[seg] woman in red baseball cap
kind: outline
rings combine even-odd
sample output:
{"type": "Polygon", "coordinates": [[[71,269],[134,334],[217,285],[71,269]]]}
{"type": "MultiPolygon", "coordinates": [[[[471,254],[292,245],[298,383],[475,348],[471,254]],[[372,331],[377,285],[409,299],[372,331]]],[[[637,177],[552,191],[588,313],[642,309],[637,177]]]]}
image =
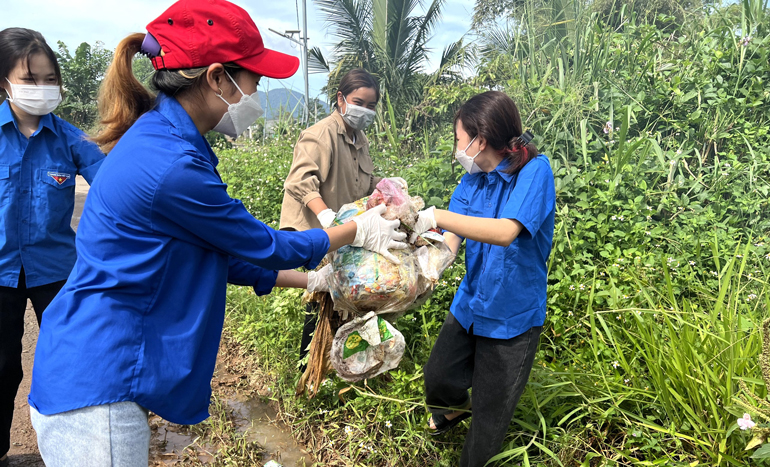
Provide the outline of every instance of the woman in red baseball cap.
{"type": "Polygon", "coordinates": [[[29,400],[40,451],[47,466],[147,466],[150,434],[147,418],[148,409],[177,424],[195,424],[207,418],[211,383],[223,323],[227,283],[250,286],[260,295],[277,286],[327,290],[324,270],[304,274],[290,269],[304,266],[313,269],[328,251],[349,244],[384,253],[390,248],[404,248],[404,235],[396,232],[399,222],[382,219],[382,209],[371,210],[343,226],[299,232],[275,231],[251,216],[240,201],[231,199],[216,169],[217,159],[203,135],[212,129],[235,137],[262,114],[255,92],[260,77],[286,78],[298,69],[298,59],[264,48],[258,29],[244,10],[223,0],[179,0],[147,27],[150,34],[131,35],[121,42],[105,79],[99,101],[103,128],[95,139],[109,153],[92,185],[79,226],[77,241],[78,258],[68,281],[43,315],[29,400]],[[139,50],[150,56],[157,71],[151,80],[159,93],[156,99],[132,76],[131,61],[139,50]]]}

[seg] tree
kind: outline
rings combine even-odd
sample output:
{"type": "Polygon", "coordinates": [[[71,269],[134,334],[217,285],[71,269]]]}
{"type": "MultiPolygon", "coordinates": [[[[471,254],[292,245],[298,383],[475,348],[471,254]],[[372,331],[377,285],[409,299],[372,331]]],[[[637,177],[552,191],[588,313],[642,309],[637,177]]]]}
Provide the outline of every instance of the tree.
{"type": "Polygon", "coordinates": [[[329,72],[329,79],[325,90],[333,101],[333,93],[343,75],[353,68],[362,67],[378,78],[382,89],[389,97],[394,108],[402,110],[420,100],[426,81],[451,78],[453,70],[462,65],[467,57],[467,51],[460,41],[445,48],[439,68],[432,75],[427,75],[424,70],[430,50],[427,44],[439,20],[445,0],[433,0],[423,15],[415,15],[415,10],[423,5],[421,0],[316,0],[331,31],[330,35],[337,41],[330,62],[325,58],[317,47],[309,51],[311,72],[329,72]]]}
{"type": "Polygon", "coordinates": [[[138,54],[133,58],[132,67],[133,73],[137,80],[143,84],[146,88],[150,89],[151,79],[155,72],[155,70],[150,59],[142,55],[138,54]]]}
{"type": "Polygon", "coordinates": [[[62,73],[64,99],[56,114],[78,127],[87,130],[94,126],[98,120],[97,98],[99,86],[113,55],[112,51],[105,49],[102,42],[97,41],[93,47],[87,43],[83,42],[77,47],[73,57],[65,44],[59,40],[57,57],[62,73]]]}

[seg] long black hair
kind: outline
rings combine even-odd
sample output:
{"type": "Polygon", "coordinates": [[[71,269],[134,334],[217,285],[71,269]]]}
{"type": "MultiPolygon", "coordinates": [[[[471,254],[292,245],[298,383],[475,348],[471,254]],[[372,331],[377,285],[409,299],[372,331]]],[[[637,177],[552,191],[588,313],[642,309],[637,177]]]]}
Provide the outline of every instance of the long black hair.
{"type": "Polygon", "coordinates": [[[505,93],[498,91],[490,91],[477,95],[468,100],[458,111],[455,116],[454,123],[455,129],[459,120],[467,134],[472,138],[479,136],[483,137],[488,145],[499,152],[508,161],[508,166],[505,171],[509,173],[516,173],[530,160],[538,155],[537,147],[532,143],[524,144],[519,138],[523,132],[522,122],[518,108],[512,99],[505,93]]]}
{"type": "MultiPolygon", "coordinates": [[[[29,62],[31,57],[39,53],[43,53],[53,64],[58,85],[62,84],[61,71],[55,53],[47,43],[43,35],[36,31],[24,28],[8,28],[0,31],[0,90],[5,90],[6,80],[9,76],[12,70],[21,62],[26,66],[28,72],[31,76],[31,71],[29,68],[29,62]]],[[[4,92],[2,97],[5,97],[4,92]]]]}

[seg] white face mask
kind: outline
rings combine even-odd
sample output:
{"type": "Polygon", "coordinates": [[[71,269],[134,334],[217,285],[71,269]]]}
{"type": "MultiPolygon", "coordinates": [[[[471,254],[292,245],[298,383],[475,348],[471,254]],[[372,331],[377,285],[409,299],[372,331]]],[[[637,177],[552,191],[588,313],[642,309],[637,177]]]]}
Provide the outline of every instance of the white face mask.
{"type": "Polygon", "coordinates": [[[346,123],[356,130],[360,130],[362,131],[372,124],[376,115],[375,111],[361,106],[348,103],[343,95],[343,99],[346,105],[346,109],[344,114],[341,114],[346,123]]]}
{"type": "Polygon", "coordinates": [[[7,100],[23,111],[30,115],[41,116],[50,113],[58,107],[62,100],[61,89],[59,85],[24,85],[11,83],[6,77],[6,80],[10,85],[10,92],[7,100]]]}
{"type": "Polygon", "coordinates": [[[228,103],[221,94],[217,96],[228,105],[228,109],[220,121],[212,130],[231,137],[235,138],[241,134],[261,117],[264,112],[259,102],[258,91],[250,95],[246,95],[237,84],[227,71],[225,71],[228,77],[233,83],[242,95],[242,97],[238,103],[232,104],[228,103]]]}
{"type": "Polygon", "coordinates": [[[466,152],[477,138],[475,136],[464,150],[458,150],[455,155],[456,159],[469,174],[473,174],[478,173],[483,171],[474,161],[477,156],[482,152],[480,150],[475,156],[471,157],[466,154],[466,152]]]}

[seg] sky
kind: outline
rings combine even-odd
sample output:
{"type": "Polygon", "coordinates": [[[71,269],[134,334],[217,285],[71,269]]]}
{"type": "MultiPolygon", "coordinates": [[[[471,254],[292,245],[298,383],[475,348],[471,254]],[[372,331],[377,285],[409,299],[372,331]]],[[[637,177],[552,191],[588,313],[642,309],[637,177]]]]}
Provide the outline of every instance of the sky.
{"type": "MultiPolygon", "coordinates": [[[[146,32],[145,26],[172,4],[171,0],[0,0],[0,30],[9,27],[24,27],[40,31],[55,50],[57,41],[62,40],[72,52],[82,41],[92,44],[101,40],[107,48],[114,49],[122,38],[133,32],[146,32]]],[[[234,0],[237,4],[247,10],[259,28],[266,47],[299,56],[299,48],[286,39],[270,32],[268,27],[280,32],[298,29],[296,0],[234,0]]],[[[435,69],[443,49],[446,45],[459,39],[470,29],[474,0],[446,0],[441,21],[429,43],[432,50],[428,71],[435,69]]],[[[327,60],[331,54],[331,43],[327,36],[322,15],[312,0],[307,0],[308,18],[308,47],[321,47],[327,60]]],[[[262,90],[273,89],[281,86],[303,92],[303,79],[301,69],[295,76],[286,80],[266,80],[259,85],[262,90]]],[[[326,80],[325,74],[310,74],[309,83],[311,98],[319,95],[326,80]]]]}

